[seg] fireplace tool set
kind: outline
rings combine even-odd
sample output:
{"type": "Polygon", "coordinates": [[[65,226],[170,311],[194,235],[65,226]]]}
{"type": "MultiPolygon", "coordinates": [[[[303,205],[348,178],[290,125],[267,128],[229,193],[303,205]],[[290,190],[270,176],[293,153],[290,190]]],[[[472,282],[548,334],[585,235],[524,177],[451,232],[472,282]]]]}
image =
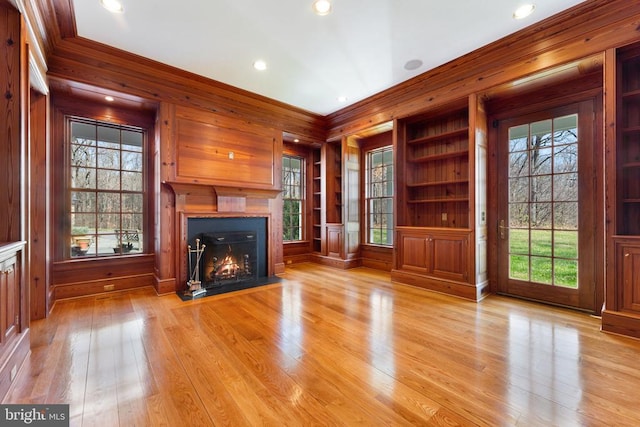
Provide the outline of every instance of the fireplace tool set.
{"type": "Polygon", "coordinates": [[[193,298],[207,293],[206,289],[202,287],[202,283],[200,280],[200,261],[205,249],[206,245],[200,243],[200,239],[196,239],[196,248],[192,249],[191,245],[188,245],[188,253],[190,274],[187,283],[188,288],[185,292],[185,295],[193,298]],[[195,257],[195,267],[192,261],[192,257],[195,257]]]}

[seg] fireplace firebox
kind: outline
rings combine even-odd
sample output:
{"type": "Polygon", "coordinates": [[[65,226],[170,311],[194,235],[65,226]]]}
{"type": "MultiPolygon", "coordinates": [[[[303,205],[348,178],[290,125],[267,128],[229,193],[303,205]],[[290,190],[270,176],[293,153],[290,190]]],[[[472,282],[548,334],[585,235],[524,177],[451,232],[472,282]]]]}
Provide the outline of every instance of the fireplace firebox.
{"type": "MultiPolygon", "coordinates": [[[[187,218],[187,243],[190,248],[203,247],[203,251],[201,257],[193,256],[187,259],[188,280],[193,280],[196,276],[207,296],[256,286],[277,281],[276,278],[268,278],[267,267],[267,219],[263,217],[214,217],[210,218],[187,218]]],[[[187,298],[189,293],[179,292],[179,296],[187,298]]]]}
{"type": "Polygon", "coordinates": [[[231,283],[257,280],[258,275],[257,260],[257,231],[246,231],[232,232],[220,231],[213,233],[203,233],[200,239],[205,248],[200,266],[201,270],[201,279],[205,288],[220,286],[231,283]]]}

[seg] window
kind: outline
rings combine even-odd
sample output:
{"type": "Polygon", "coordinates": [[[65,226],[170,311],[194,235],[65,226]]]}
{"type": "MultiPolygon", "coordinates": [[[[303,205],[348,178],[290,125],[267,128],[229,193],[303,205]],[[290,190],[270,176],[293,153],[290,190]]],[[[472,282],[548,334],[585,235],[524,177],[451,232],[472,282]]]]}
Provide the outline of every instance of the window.
{"type": "Polygon", "coordinates": [[[299,241],[303,239],[303,221],[305,193],[304,178],[304,159],[300,157],[290,156],[284,155],[282,162],[282,178],[283,200],[283,241],[299,241]]]}
{"type": "Polygon", "coordinates": [[[73,117],[67,119],[69,134],[68,146],[69,166],[68,174],[70,233],[69,254],[70,258],[131,254],[143,252],[144,216],[145,212],[144,175],[144,149],[145,133],[143,129],[100,122],[73,117]]]}
{"type": "Polygon", "coordinates": [[[393,151],[391,145],[366,152],[366,186],[365,203],[366,215],[367,243],[380,245],[393,246],[393,151]]]}

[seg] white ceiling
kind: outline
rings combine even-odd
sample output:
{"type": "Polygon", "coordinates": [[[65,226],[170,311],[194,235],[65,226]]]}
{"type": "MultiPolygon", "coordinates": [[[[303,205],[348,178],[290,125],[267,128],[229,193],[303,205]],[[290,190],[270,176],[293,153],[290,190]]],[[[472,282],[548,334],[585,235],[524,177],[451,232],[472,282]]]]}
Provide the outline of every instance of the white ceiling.
{"type": "Polygon", "coordinates": [[[312,0],[124,0],[124,14],[111,14],[101,7],[99,0],[73,0],[78,35],[164,63],[316,113],[326,115],[465,54],[527,26],[582,2],[575,0],[333,0],[333,12],[327,16],[314,16],[311,7],[312,0]],[[526,1],[535,2],[536,8],[532,15],[522,20],[512,19],[513,10],[526,1]],[[252,65],[256,59],[262,59],[268,63],[267,71],[257,72],[252,65]],[[415,58],[424,63],[416,70],[405,70],[404,65],[415,58]],[[336,99],[345,95],[349,100],[343,104],[336,99]]]}

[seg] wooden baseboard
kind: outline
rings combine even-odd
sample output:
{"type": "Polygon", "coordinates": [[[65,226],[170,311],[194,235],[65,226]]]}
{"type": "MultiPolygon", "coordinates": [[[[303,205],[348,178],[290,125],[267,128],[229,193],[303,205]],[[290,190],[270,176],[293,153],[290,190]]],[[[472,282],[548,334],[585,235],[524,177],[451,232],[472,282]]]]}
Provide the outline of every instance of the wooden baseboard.
{"type": "Polygon", "coordinates": [[[349,259],[347,260],[342,259],[333,257],[325,256],[318,254],[312,254],[311,261],[315,262],[322,265],[325,265],[340,269],[348,269],[363,266],[360,258],[349,259]]]}
{"type": "Polygon", "coordinates": [[[602,331],[636,338],[640,338],[640,314],[635,314],[631,313],[607,310],[602,311],[602,331]]]}
{"type": "Polygon", "coordinates": [[[483,282],[483,284],[475,285],[448,280],[399,270],[391,270],[391,280],[397,282],[423,288],[429,290],[478,302],[487,295],[489,290],[488,282],[483,282]]]}
{"type": "MultiPolygon", "coordinates": [[[[163,295],[173,293],[177,291],[177,279],[175,278],[164,279],[160,279],[156,276],[154,276],[154,287],[158,295],[163,295]]],[[[186,282],[183,287],[186,288],[186,282]]]]}
{"type": "Polygon", "coordinates": [[[154,285],[153,274],[140,275],[85,281],[81,281],[72,283],[55,285],[53,288],[56,302],[58,300],[99,294],[104,292],[119,291],[154,285]]]}

